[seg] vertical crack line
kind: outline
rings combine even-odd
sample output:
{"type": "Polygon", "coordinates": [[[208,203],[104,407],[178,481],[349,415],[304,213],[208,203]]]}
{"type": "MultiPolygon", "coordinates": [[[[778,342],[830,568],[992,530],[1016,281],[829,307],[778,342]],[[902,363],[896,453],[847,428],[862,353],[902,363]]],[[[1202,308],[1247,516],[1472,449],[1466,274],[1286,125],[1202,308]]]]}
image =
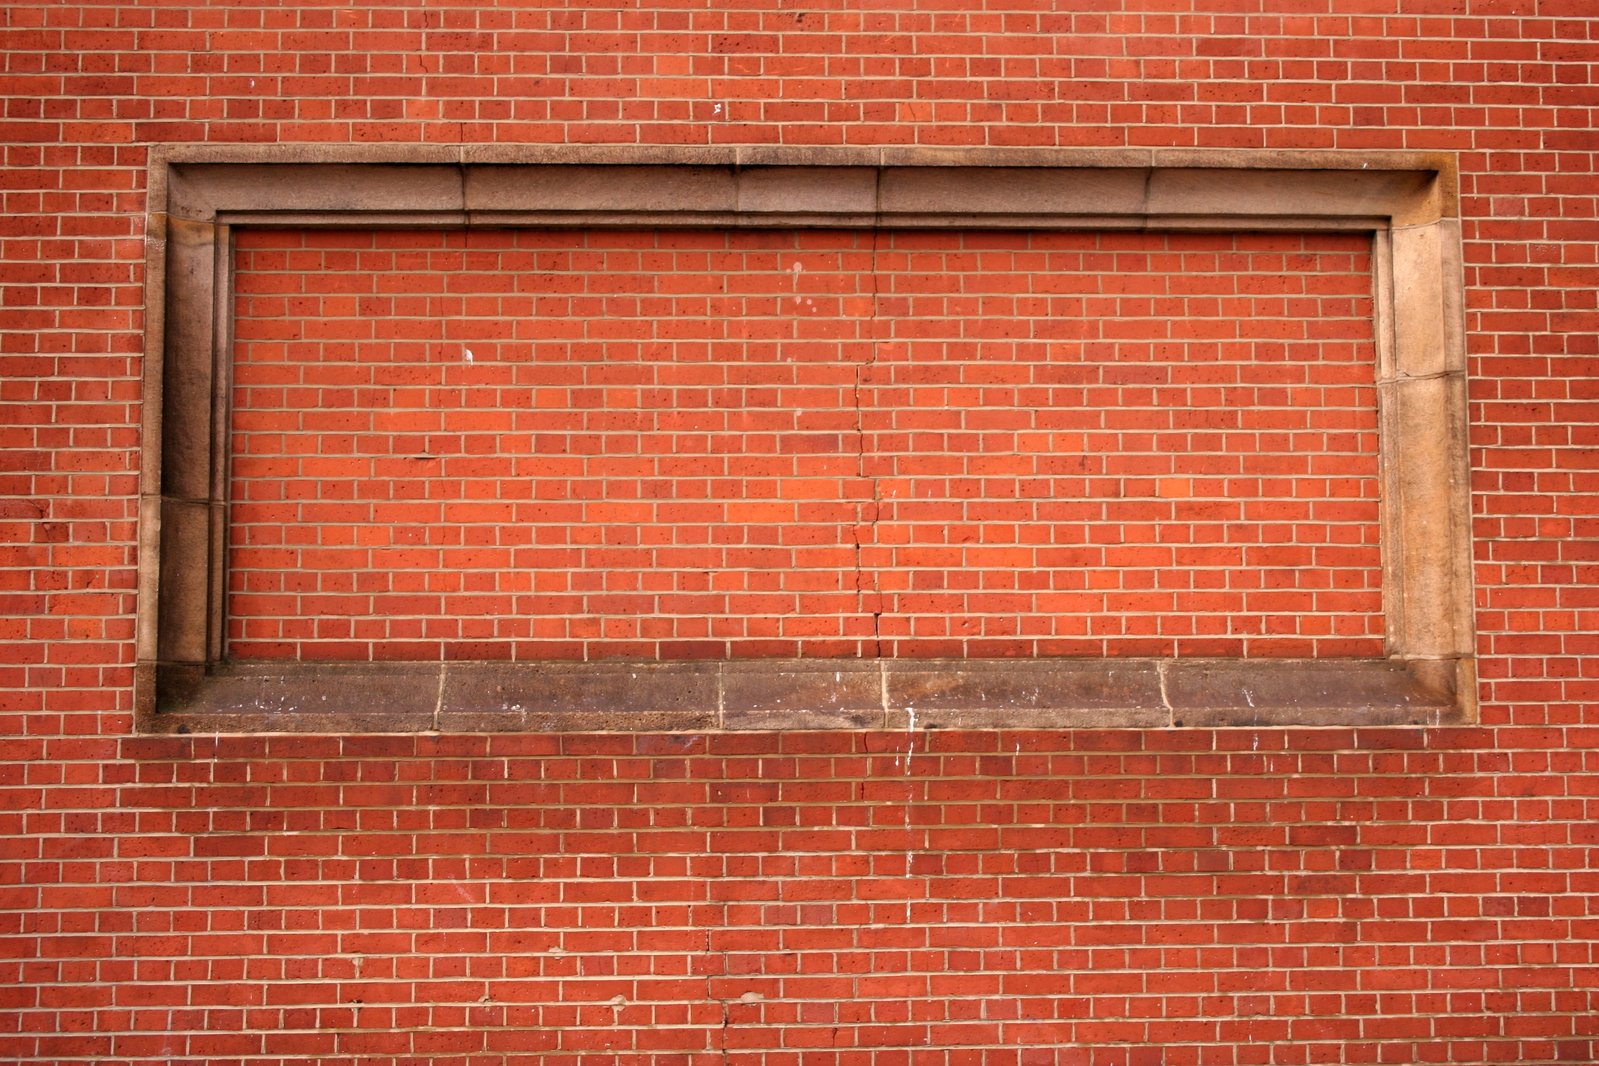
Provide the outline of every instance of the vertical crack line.
{"type": "MultiPolygon", "coordinates": [[[[867,614],[867,586],[864,563],[864,549],[867,539],[862,534],[862,525],[868,525],[871,531],[871,543],[876,544],[876,530],[881,517],[880,487],[876,476],[869,474],[864,418],[866,377],[877,362],[880,284],[879,279],[879,257],[882,232],[881,205],[881,188],[882,168],[875,170],[874,202],[875,214],[872,228],[868,275],[868,315],[864,329],[867,352],[866,358],[855,363],[853,399],[857,445],[857,479],[870,484],[870,499],[861,503],[853,529],[857,613],[867,614]]],[[[871,606],[873,658],[881,659],[883,652],[881,625],[881,603],[876,598],[878,591],[874,582],[871,591],[875,599],[871,606]]]]}
{"type": "MultiPolygon", "coordinates": [[[[429,54],[428,50],[431,31],[442,27],[442,19],[438,27],[432,23],[428,9],[424,8],[420,11],[421,23],[421,37],[417,54],[417,61],[425,76],[431,76],[442,72],[442,63],[435,69],[428,63],[429,54]]],[[[423,90],[424,98],[428,97],[428,79],[424,76],[423,83],[423,90]]]]}
{"type": "MultiPolygon", "coordinates": [[[[443,62],[441,57],[431,56],[429,51],[430,37],[433,32],[444,29],[442,15],[436,23],[429,17],[430,11],[424,7],[421,12],[421,30],[419,44],[417,51],[417,62],[423,74],[422,83],[422,100],[436,100],[435,94],[430,91],[430,81],[443,74],[443,62]]],[[[453,140],[457,148],[464,148],[464,119],[458,119],[453,122],[454,134],[453,140]]]]}
{"type": "MultiPolygon", "coordinates": [[[[717,998],[714,993],[714,982],[719,973],[707,963],[705,974],[705,998],[707,1002],[717,1003],[721,1012],[721,1022],[718,1051],[724,1064],[728,1061],[727,1034],[730,1024],[730,1003],[726,1000],[717,998]]],[[[717,955],[713,947],[714,929],[706,928],[702,954],[708,961],[717,955]]],[[[720,968],[721,974],[726,972],[725,955],[720,968]]]]}

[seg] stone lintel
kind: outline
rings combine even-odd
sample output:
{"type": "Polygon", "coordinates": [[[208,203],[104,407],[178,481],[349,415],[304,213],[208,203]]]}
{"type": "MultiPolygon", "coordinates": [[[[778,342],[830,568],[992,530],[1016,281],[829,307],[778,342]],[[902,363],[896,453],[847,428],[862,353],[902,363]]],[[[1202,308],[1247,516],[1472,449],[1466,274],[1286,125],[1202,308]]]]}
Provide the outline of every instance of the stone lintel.
{"type": "Polygon", "coordinates": [[[1371,154],[1187,153],[1165,162],[1151,152],[906,149],[556,150],[489,151],[486,145],[448,161],[432,150],[407,163],[402,153],[280,152],[275,162],[267,152],[168,152],[164,165],[165,213],[178,219],[284,225],[392,225],[589,224],[597,217],[615,224],[690,225],[729,215],[737,226],[807,216],[838,225],[863,216],[883,225],[920,225],[937,218],[1020,220],[1046,226],[1077,218],[1165,226],[1235,228],[1252,224],[1322,228],[1431,223],[1454,212],[1439,190],[1449,186],[1440,159],[1418,157],[1412,169],[1374,168],[1371,154]]]}

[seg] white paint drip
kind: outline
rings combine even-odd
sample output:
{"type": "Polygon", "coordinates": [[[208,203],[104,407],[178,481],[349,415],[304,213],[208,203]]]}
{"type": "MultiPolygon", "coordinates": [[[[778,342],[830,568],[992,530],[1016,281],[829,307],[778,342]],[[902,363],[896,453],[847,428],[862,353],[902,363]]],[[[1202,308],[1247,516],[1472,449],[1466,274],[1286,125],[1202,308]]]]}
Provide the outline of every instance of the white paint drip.
{"type": "Polygon", "coordinates": [[[907,706],[908,724],[907,728],[911,739],[904,760],[904,775],[909,778],[911,771],[911,759],[914,754],[914,741],[917,728],[917,715],[914,706],[907,706]]]}
{"type": "Polygon", "coordinates": [[[474,363],[474,354],[470,348],[466,348],[464,351],[464,361],[469,364],[474,363]]]}

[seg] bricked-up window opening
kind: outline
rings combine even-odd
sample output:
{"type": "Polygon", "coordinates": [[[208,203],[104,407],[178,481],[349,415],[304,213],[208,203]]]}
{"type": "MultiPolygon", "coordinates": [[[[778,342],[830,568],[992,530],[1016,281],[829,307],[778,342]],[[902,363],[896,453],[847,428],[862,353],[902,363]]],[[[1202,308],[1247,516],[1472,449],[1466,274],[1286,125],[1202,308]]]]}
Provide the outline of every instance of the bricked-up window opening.
{"type": "Polygon", "coordinates": [[[564,230],[237,232],[227,618],[230,658],[307,660],[648,659],[784,657],[1381,656],[1383,632],[1377,502],[1376,378],[1368,236],[1345,234],[1121,234],[1016,232],[564,230]]]}
{"type": "Polygon", "coordinates": [[[157,149],[151,169],[136,701],[140,728],[160,730],[640,730],[1369,724],[1470,720],[1475,710],[1460,237],[1453,160],[1422,155],[823,149],[358,148],[314,150],[157,149]]]}

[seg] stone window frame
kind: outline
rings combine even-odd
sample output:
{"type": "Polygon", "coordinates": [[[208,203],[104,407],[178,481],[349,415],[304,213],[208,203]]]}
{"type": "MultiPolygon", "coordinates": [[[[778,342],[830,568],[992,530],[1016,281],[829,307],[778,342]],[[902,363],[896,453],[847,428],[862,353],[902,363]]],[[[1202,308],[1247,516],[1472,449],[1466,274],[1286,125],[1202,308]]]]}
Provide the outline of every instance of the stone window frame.
{"type": "Polygon", "coordinates": [[[1451,154],[1387,152],[782,147],[186,146],[153,149],[149,180],[135,699],[137,728],[144,731],[410,731],[1094,727],[1432,724],[1474,722],[1477,713],[1471,580],[1463,291],[1457,162],[1451,154]],[[1379,514],[1386,658],[1352,660],[1206,659],[821,660],[629,663],[228,663],[224,651],[233,229],[253,226],[307,228],[599,227],[997,229],[1362,233],[1372,235],[1379,450],[1379,514]]]}

